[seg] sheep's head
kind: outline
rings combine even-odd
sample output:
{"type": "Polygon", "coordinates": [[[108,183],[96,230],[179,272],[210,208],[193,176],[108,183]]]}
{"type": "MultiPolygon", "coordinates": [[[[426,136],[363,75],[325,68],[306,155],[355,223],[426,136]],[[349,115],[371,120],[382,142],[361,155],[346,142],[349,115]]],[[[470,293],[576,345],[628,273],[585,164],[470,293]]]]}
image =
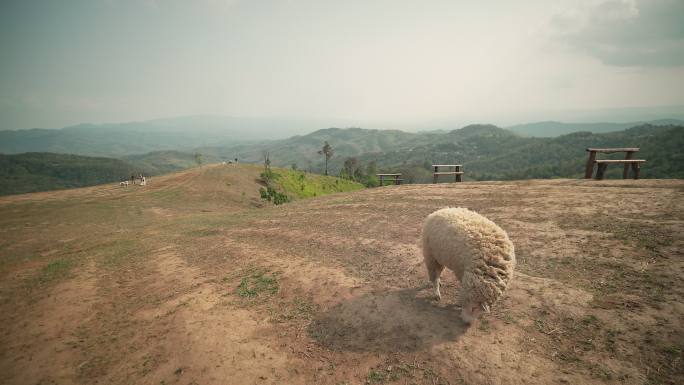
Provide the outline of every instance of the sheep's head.
{"type": "Polygon", "coordinates": [[[485,303],[474,303],[470,302],[463,305],[461,316],[462,320],[466,323],[469,324],[479,317],[483,313],[489,313],[490,309],[489,305],[485,303]]]}

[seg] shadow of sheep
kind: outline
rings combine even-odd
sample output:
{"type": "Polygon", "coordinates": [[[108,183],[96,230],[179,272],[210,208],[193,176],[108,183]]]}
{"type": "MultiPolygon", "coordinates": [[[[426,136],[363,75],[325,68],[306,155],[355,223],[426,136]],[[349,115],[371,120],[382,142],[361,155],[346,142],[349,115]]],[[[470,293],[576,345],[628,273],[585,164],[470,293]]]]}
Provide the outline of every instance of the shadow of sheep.
{"type": "Polygon", "coordinates": [[[459,319],[461,308],[453,304],[442,306],[436,304],[431,299],[419,296],[420,289],[404,289],[395,291],[371,293],[345,301],[320,314],[313,320],[308,329],[309,335],[319,344],[330,350],[337,351],[389,352],[406,351],[417,351],[441,342],[456,340],[467,330],[467,326],[459,319]]]}

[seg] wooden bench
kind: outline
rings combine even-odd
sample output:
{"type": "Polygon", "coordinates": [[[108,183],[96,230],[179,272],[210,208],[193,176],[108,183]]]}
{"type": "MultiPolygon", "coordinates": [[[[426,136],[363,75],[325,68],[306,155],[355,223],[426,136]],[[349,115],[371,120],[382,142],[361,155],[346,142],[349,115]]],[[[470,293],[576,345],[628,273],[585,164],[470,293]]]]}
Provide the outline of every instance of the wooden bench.
{"type": "Polygon", "coordinates": [[[437,183],[438,177],[444,175],[455,175],[455,182],[462,182],[462,175],[465,173],[461,171],[462,165],[432,165],[434,170],[433,175],[433,183],[437,183]],[[446,168],[444,167],[453,168],[455,171],[439,171],[439,168],[446,168]]]}
{"type": "Polygon", "coordinates": [[[403,179],[399,178],[403,175],[401,173],[397,173],[395,174],[377,174],[375,175],[379,177],[379,182],[380,186],[384,186],[384,181],[386,177],[390,178],[386,180],[395,182],[392,184],[396,185],[400,185],[403,180],[403,179]]]}
{"type": "Polygon", "coordinates": [[[589,152],[589,157],[586,165],[585,174],[585,179],[591,179],[592,177],[594,165],[597,165],[596,179],[599,180],[603,179],[608,164],[615,163],[620,163],[624,164],[623,171],[623,179],[627,179],[630,167],[633,170],[633,179],[639,179],[640,169],[640,165],[646,161],[642,159],[633,159],[634,153],[638,152],[640,148],[587,148],[586,151],[589,152]],[[596,159],[597,153],[615,153],[617,152],[625,152],[626,154],[624,159],[620,159],[614,160],[610,159],[604,160],[600,160],[596,159]]]}

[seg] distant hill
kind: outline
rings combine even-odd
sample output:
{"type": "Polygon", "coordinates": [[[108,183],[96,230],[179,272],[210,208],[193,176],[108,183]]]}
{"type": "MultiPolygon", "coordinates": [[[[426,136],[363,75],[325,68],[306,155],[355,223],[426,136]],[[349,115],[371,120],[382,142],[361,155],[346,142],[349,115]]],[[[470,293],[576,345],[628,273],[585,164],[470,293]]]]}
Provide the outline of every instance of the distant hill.
{"type": "Polygon", "coordinates": [[[267,119],[201,116],[196,116],[138,122],[110,124],[84,124],[57,129],[0,130],[0,153],[11,154],[30,152],[70,153],[89,156],[119,157],[128,155],[148,153],[154,151],[181,150],[190,151],[194,148],[212,145],[224,146],[267,139],[286,138],[293,135],[304,133],[319,127],[320,123],[313,121],[286,119],[267,119]]]}
{"type": "MultiPolygon", "coordinates": [[[[193,153],[177,151],[155,151],[145,154],[124,156],[122,159],[141,172],[147,175],[158,175],[198,166],[193,153]]],[[[212,156],[203,154],[202,157],[203,163],[213,163],[222,161],[222,158],[212,156]]]]}
{"type": "MultiPolygon", "coordinates": [[[[640,151],[635,157],[648,160],[642,167],[642,178],[684,178],[684,139],[684,126],[661,126],[643,125],[621,131],[601,134],[595,134],[587,132],[579,132],[553,138],[529,138],[530,142],[518,148],[512,148],[493,157],[464,162],[467,166],[471,177],[479,180],[496,179],[512,180],[517,179],[570,177],[578,178],[583,176],[587,157],[586,147],[639,147],[640,151]]],[[[609,166],[606,178],[621,178],[621,165],[609,166]]],[[[618,153],[602,158],[621,158],[625,153],[618,153]]]]}
{"type": "MultiPolygon", "coordinates": [[[[431,132],[411,133],[395,130],[344,129],[336,128],[321,129],[306,135],[277,140],[222,146],[202,147],[185,151],[155,151],[140,155],[128,155],[117,159],[45,153],[35,153],[0,156],[0,171],[3,178],[0,194],[6,194],[84,186],[115,181],[133,172],[148,175],[158,175],[196,166],[194,151],[200,152],[206,164],[236,157],[243,163],[262,163],[267,153],[273,165],[320,173],[324,172],[324,157],[317,153],[327,140],[335,151],[328,168],[330,175],[339,175],[345,167],[345,159],[354,158],[354,168],[366,176],[379,172],[402,172],[406,183],[429,183],[432,179],[431,164],[463,164],[466,173],[465,180],[503,180],[564,177],[577,178],[583,175],[587,147],[641,147],[637,157],[647,159],[641,174],[643,178],[684,178],[684,127],[672,125],[654,125],[646,124],[615,132],[604,133],[578,132],[551,138],[526,137],[509,130],[491,125],[472,125],[446,132],[431,132]]],[[[607,178],[621,176],[619,165],[608,168],[607,178]]],[[[372,185],[371,181],[366,178],[360,181],[372,185]]]]}
{"type": "MultiPolygon", "coordinates": [[[[406,182],[431,182],[430,164],[458,163],[465,166],[467,179],[486,180],[499,180],[564,177],[581,177],[586,155],[585,148],[593,146],[636,146],[642,149],[637,157],[649,160],[643,167],[642,176],[646,178],[684,178],[684,160],[681,149],[684,145],[684,127],[669,125],[662,126],[644,125],[617,132],[599,134],[581,132],[550,138],[525,137],[508,130],[491,125],[472,125],[445,133],[407,133],[399,131],[383,131],[359,129],[330,129],[320,130],[308,135],[295,137],[284,140],[226,148],[208,148],[203,150],[216,156],[223,152],[239,154],[241,160],[248,162],[262,162],[266,151],[274,165],[286,167],[296,164],[299,168],[310,169],[315,172],[323,172],[324,158],[317,153],[324,141],[328,141],[336,151],[329,164],[329,172],[336,176],[342,169],[346,158],[353,157],[363,165],[375,164],[380,171],[403,172],[406,182]]],[[[609,168],[607,177],[615,177],[619,172],[619,166],[609,168]]]]}
{"type": "MultiPolygon", "coordinates": [[[[28,153],[8,155],[0,154],[0,195],[53,190],[88,186],[118,181],[141,173],[147,176],[153,176],[198,166],[193,154],[176,151],[160,151],[141,155],[130,156],[120,159],[63,154],[47,153],[28,153]]],[[[216,162],[215,158],[205,157],[204,163],[216,162]]]]}
{"type": "Polygon", "coordinates": [[[0,155],[0,195],[14,194],[88,186],[119,180],[128,176],[136,170],[131,164],[117,159],[46,153],[26,153],[17,155],[0,155]]]}
{"type": "Polygon", "coordinates": [[[318,130],[304,136],[295,136],[284,140],[264,141],[260,143],[221,147],[209,147],[198,150],[213,157],[233,155],[243,162],[254,163],[263,162],[265,154],[269,154],[275,165],[283,167],[289,167],[294,164],[303,169],[318,171],[322,170],[322,157],[317,154],[325,140],[334,143],[335,157],[355,156],[367,153],[383,152],[393,148],[405,146],[416,140],[426,140],[435,134],[417,134],[394,130],[378,130],[355,128],[330,128],[318,130]]]}
{"type": "Polygon", "coordinates": [[[357,128],[342,129],[338,128],[323,129],[304,136],[297,136],[283,140],[263,142],[256,144],[234,146],[226,148],[206,148],[201,151],[217,156],[223,153],[236,153],[243,162],[262,162],[266,152],[275,166],[287,167],[296,164],[300,168],[310,169],[316,172],[322,172],[325,159],[318,152],[326,140],[333,146],[335,153],[330,162],[329,169],[332,174],[338,173],[346,157],[357,157],[366,161],[375,160],[380,165],[394,165],[407,163],[422,164],[432,159],[451,158],[464,158],[477,159],[481,157],[490,157],[501,152],[505,146],[525,144],[536,139],[522,137],[510,131],[491,125],[472,125],[447,132],[433,132],[411,133],[394,130],[373,130],[357,128]]]}
{"type": "Polygon", "coordinates": [[[656,125],[684,125],[684,121],[676,119],[659,119],[661,120],[631,122],[625,123],[612,123],[608,122],[598,123],[567,123],[552,121],[529,123],[511,126],[506,128],[512,131],[523,136],[540,137],[555,137],[576,132],[583,132],[602,133],[620,131],[628,128],[645,124],[656,125]]]}

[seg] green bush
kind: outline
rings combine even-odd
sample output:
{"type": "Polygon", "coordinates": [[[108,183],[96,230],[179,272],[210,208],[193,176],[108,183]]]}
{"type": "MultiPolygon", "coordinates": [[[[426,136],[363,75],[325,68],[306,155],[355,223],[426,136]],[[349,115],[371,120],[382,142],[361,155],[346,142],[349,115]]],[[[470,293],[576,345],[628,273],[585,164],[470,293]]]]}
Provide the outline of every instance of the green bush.
{"type": "Polygon", "coordinates": [[[276,205],[278,205],[289,202],[290,198],[285,194],[279,192],[271,187],[267,187],[265,190],[262,186],[259,190],[261,198],[270,202],[272,202],[276,205]]]}

